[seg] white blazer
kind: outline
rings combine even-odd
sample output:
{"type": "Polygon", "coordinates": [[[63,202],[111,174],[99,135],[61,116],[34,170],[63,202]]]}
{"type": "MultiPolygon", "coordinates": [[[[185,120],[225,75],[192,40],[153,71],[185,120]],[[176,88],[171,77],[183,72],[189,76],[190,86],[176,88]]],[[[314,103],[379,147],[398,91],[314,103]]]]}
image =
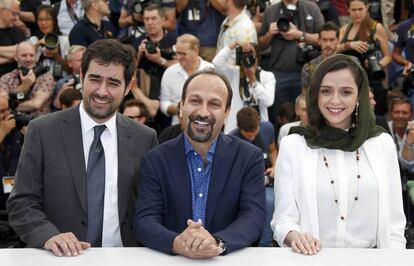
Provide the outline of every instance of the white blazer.
{"type": "MultiPolygon", "coordinates": [[[[309,148],[303,136],[293,134],[282,138],[276,165],[275,192],[275,209],[271,223],[271,227],[274,232],[274,237],[280,246],[286,246],[283,242],[288,232],[295,230],[301,232],[308,232],[319,239],[319,229],[315,182],[317,168],[318,150],[309,148]]],[[[377,248],[386,248],[405,249],[405,244],[404,232],[406,220],[403,210],[401,181],[396,149],[393,141],[390,135],[383,133],[376,137],[368,139],[361,147],[365,152],[378,184],[378,217],[377,248]]]]}

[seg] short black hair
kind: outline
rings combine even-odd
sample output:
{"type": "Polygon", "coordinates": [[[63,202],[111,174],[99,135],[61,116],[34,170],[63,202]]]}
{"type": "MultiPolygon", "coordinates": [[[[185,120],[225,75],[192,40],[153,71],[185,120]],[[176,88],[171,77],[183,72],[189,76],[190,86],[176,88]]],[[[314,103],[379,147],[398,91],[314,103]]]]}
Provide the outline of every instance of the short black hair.
{"type": "Polygon", "coordinates": [[[82,58],[81,71],[84,78],[89,68],[90,62],[94,60],[99,64],[106,65],[112,64],[116,65],[120,65],[124,66],[124,71],[125,87],[128,86],[134,74],[135,66],[136,62],[135,57],[135,52],[132,46],[123,44],[117,40],[113,39],[100,39],[91,44],[85,51],[82,58]]]}
{"type": "Polygon", "coordinates": [[[72,106],[74,101],[77,100],[82,100],[82,93],[79,91],[81,90],[71,89],[67,89],[62,92],[59,98],[61,105],[66,105],[64,106],[70,107],[72,106]]]}
{"type": "Polygon", "coordinates": [[[323,24],[319,31],[319,36],[321,36],[321,32],[326,31],[335,31],[336,35],[336,37],[339,37],[339,27],[334,23],[330,21],[331,22],[327,22],[323,24]]]}
{"type": "Polygon", "coordinates": [[[226,76],[220,72],[212,68],[208,68],[201,70],[194,73],[190,76],[188,77],[183,86],[182,96],[181,98],[181,102],[184,103],[186,98],[187,88],[192,80],[196,77],[203,74],[206,75],[210,75],[219,77],[224,83],[225,83],[228,95],[226,105],[226,111],[231,105],[231,103],[233,94],[231,86],[226,76]]]}

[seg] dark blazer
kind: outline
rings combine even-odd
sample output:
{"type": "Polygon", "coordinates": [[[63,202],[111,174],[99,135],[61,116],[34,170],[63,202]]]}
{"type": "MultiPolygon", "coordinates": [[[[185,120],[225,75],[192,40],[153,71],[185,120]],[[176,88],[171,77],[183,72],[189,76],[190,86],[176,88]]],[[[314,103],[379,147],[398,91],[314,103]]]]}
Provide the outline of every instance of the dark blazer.
{"type": "MultiPolygon", "coordinates": [[[[212,166],[206,211],[206,219],[204,227],[213,235],[225,241],[227,246],[227,253],[250,245],[260,238],[265,219],[265,203],[263,155],[259,149],[248,143],[231,136],[221,134],[218,139],[212,166]]],[[[180,136],[161,145],[145,154],[141,162],[140,175],[138,190],[137,209],[134,220],[134,231],[137,240],[144,245],[162,252],[171,254],[174,238],[187,227],[186,220],[192,218],[192,212],[191,179],[187,162],[185,155],[184,138],[182,133],[180,136]]]]}
{"type": "MultiPolygon", "coordinates": [[[[84,241],[86,236],[87,220],[86,174],[79,109],[79,105],[66,110],[58,112],[33,120],[30,124],[25,140],[17,170],[15,185],[7,203],[9,214],[9,223],[23,241],[30,247],[42,247],[49,238],[62,232],[73,232],[79,240],[84,241]]],[[[121,235],[124,246],[135,246],[136,242],[132,232],[132,221],[135,209],[136,190],[140,160],[144,152],[158,144],[155,131],[139,124],[118,113],[116,119],[118,143],[118,206],[121,235]]]]}

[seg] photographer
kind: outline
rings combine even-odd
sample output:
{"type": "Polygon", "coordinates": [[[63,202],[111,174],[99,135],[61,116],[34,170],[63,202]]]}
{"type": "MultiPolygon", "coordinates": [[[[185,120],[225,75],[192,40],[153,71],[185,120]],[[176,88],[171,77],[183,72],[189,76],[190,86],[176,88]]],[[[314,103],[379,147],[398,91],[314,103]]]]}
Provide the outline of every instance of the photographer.
{"type": "Polygon", "coordinates": [[[371,19],[368,10],[368,0],[351,0],[347,3],[352,22],[341,27],[339,37],[340,43],[337,48],[337,52],[355,56],[360,60],[361,64],[367,72],[369,79],[370,87],[372,87],[377,104],[375,112],[380,115],[386,113],[386,92],[382,84],[385,80],[386,76],[386,68],[392,59],[388,47],[388,36],[383,26],[379,23],[371,19]]]}
{"type": "MultiPolygon", "coordinates": [[[[6,176],[14,176],[15,174],[19,157],[23,142],[22,128],[16,128],[16,121],[14,116],[10,112],[8,100],[8,95],[4,93],[0,93],[0,177],[1,179],[6,176]]],[[[5,187],[0,188],[0,210],[5,210],[5,203],[7,199],[9,191],[5,191],[5,187]]]]}
{"type": "Polygon", "coordinates": [[[274,75],[270,72],[261,69],[258,65],[258,49],[256,45],[249,43],[245,43],[241,44],[236,42],[231,45],[220,50],[213,60],[214,66],[224,74],[229,79],[233,92],[232,106],[225,127],[225,133],[228,133],[237,127],[236,115],[239,110],[245,106],[249,106],[254,108],[260,113],[261,121],[269,121],[267,108],[273,104],[274,98],[276,81],[274,75]],[[232,55],[236,49],[236,65],[230,64],[228,62],[232,55]]]}
{"type": "Polygon", "coordinates": [[[301,79],[302,87],[302,94],[306,95],[306,91],[310,78],[312,72],[321,61],[329,56],[330,56],[336,52],[337,42],[338,44],[339,31],[338,26],[332,22],[326,22],[321,28],[319,32],[319,45],[321,49],[321,55],[313,59],[309,62],[304,65],[302,69],[301,79]]]}
{"type": "Polygon", "coordinates": [[[166,30],[175,31],[176,27],[176,17],[175,0],[127,0],[123,7],[122,6],[120,17],[118,22],[120,28],[125,28],[129,26],[142,26],[143,22],[143,10],[148,6],[154,4],[162,8],[165,14],[165,19],[162,25],[166,30]]]}
{"type": "Polygon", "coordinates": [[[57,110],[61,109],[60,98],[61,93],[69,89],[74,89],[81,90],[80,76],[80,72],[81,62],[83,54],[86,49],[84,46],[74,45],[70,47],[68,52],[67,57],[68,64],[71,70],[71,74],[64,77],[57,81],[55,88],[54,93],[53,107],[57,109],[57,110]]]}
{"type": "Polygon", "coordinates": [[[83,18],[77,22],[70,32],[69,35],[69,41],[70,45],[81,45],[87,47],[91,44],[97,40],[107,38],[113,38],[117,37],[117,31],[110,21],[104,20],[104,16],[105,17],[110,15],[109,0],[82,0],[81,2],[82,6],[85,11],[85,14],[83,18]]]}
{"type": "Polygon", "coordinates": [[[281,2],[271,5],[265,9],[262,26],[259,32],[259,44],[263,50],[270,46],[271,52],[269,62],[269,67],[275,76],[277,84],[274,104],[269,108],[270,112],[269,120],[276,124],[276,118],[278,110],[283,103],[288,102],[294,102],[301,90],[301,84],[300,79],[302,66],[305,63],[301,57],[302,52],[302,48],[309,49],[310,45],[318,45],[318,34],[320,27],[324,24],[324,19],[318,5],[313,2],[305,0],[282,0],[281,2]]]}
{"type": "Polygon", "coordinates": [[[51,97],[55,83],[51,74],[44,69],[36,67],[35,52],[33,45],[27,42],[21,42],[16,49],[16,60],[19,68],[3,75],[0,79],[0,92],[4,92],[8,93],[13,97],[17,97],[17,100],[13,98],[16,107],[10,106],[18,111],[29,113],[36,116],[46,114],[50,112],[51,97]]]}
{"type": "Polygon", "coordinates": [[[403,66],[404,66],[403,73],[402,73],[404,77],[408,78],[408,79],[405,85],[405,91],[407,95],[411,98],[412,103],[414,103],[414,95],[413,91],[414,87],[413,80],[414,82],[414,73],[413,69],[414,55],[414,14],[411,14],[411,18],[400,23],[397,30],[398,40],[395,45],[392,54],[392,56],[395,62],[403,66]],[[405,58],[401,55],[403,50],[405,53],[405,58]]]}

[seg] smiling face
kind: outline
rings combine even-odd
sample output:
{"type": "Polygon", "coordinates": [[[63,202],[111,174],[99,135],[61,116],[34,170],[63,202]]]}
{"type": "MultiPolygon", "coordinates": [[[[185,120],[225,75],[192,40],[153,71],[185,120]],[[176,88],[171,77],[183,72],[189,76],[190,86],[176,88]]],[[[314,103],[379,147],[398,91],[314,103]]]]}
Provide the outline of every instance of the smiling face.
{"type": "Polygon", "coordinates": [[[333,127],[345,130],[351,127],[353,111],[354,111],[358,100],[358,87],[352,74],[350,69],[347,68],[327,73],[322,80],[318,95],[318,107],[327,124],[333,127]]]}
{"type": "Polygon", "coordinates": [[[129,88],[125,89],[124,66],[120,65],[108,64],[99,64],[96,60],[92,60],[89,65],[89,68],[84,77],[81,76],[83,87],[83,102],[87,113],[98,123],[103,123],[111,118],[115,114],[125,95],[129,92],[129,88]]]}
{"type": "Polygon", "coordinates": [[[226,111],[226,104],[228,95],[225,83],[218,77],[210,74],[209,74],[200,74],[191,81],[187,88],[186,97],[183,102],[180,112],[180,117],[184,131],[189,138],[194,142],[203,143],[213,142],[219,134],[229,113],[229,107],[226,111]]]}

